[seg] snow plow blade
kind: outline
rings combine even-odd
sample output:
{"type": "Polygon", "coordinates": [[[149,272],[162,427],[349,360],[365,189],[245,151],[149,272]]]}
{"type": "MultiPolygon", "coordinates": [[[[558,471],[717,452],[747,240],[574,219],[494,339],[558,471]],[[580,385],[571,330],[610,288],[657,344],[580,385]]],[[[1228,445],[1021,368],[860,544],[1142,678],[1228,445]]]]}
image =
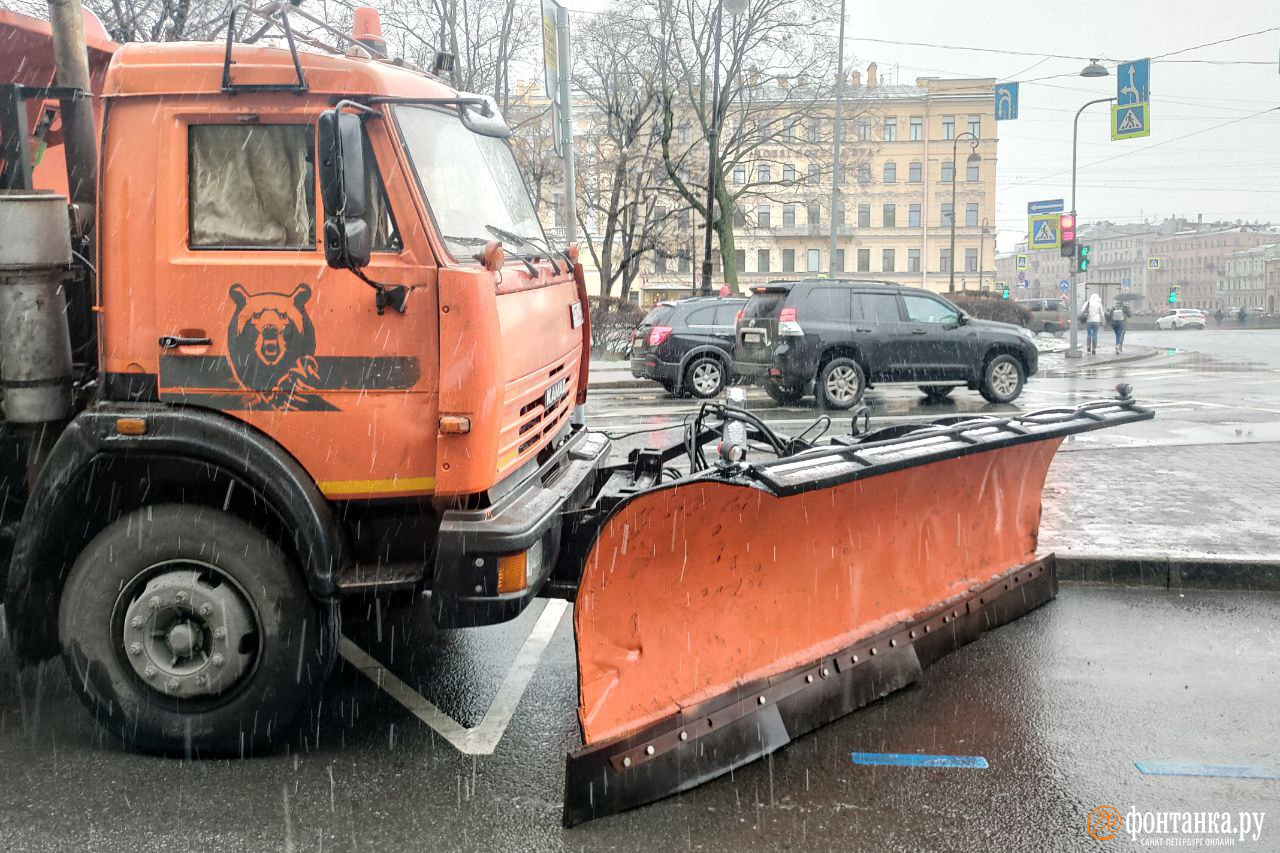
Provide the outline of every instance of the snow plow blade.
{"type": "Polygon", "coordinates": [[[923,668],[991,628],[1012,621],[1056,596],[1055,559],[1036,555],[1043,482],[1057,446],[1070,434],[1152,418],[1152,413],[1124,399],[1007,418],[948,419],[925,427],[893,427],[765,462],[703,472],[639,492],[611,507],[584,562],[574,613],[579,679],[579,720],[585,745],[568,756],[563,821],[568,826],[641,805],[700,784],[770,753],[798,737],[919,679],[923,668]]]}

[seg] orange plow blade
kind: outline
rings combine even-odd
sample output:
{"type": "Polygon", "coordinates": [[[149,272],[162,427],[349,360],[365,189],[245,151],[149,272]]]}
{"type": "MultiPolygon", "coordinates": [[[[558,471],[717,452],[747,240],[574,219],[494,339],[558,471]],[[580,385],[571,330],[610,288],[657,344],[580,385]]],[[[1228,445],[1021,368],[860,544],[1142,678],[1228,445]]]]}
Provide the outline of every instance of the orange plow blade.
{"type": "Polygon", "coordinates": [[[571,825],[686,790],[786,745],[790,740],[914,681],[938,657],[1053,598],[1057,589],[1052,557],[1036,558],[1042,487],[1050,461],[1065,434],[1151,416],[1130,404],[1101,405],[1016,419],[980,419],[925,428],[898,428],[762,464],[712,472],[648,489],[618,504],[604,521],[584,564],[573,617],[579,668],[579,717],[585,746],[568,757],[564,821],[571,825]]]}

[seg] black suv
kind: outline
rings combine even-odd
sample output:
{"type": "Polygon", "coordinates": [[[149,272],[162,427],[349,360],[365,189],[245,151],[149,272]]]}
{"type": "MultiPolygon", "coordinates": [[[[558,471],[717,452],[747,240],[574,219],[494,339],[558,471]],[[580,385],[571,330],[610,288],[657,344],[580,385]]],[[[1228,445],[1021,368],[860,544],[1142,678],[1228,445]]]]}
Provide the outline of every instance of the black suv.
{"type": "Polygon", "coordinates": [[[743,298],[696,297],[677,301],[659,303],[652,308],[631,335],[631,372],[634,377],[656,380],[670,393],[688,393],[701,398],[712,398],[721,392],[730,379],[734,336],[734,320],[748,301],[743,298]]]}
{"type": "Polygon", "coordinates": [[[777,403],[794,403],[813,382],[818,401],[829,408],[846,409],[859,402],[866,388],[879,383],[898,382],[917,384],[930,399],[943,399],[959,384],[978,390],[991,402],[1007,403],[1019,397],[1026,378],[1037,371],[1038,353],[1029,332],[1014,325],[972,318],[943,298],[925,290],[880,282],[849,280],[806,280],[774,283],[755,288],[736,327],[735,373],[759,382],[777,403]]]}

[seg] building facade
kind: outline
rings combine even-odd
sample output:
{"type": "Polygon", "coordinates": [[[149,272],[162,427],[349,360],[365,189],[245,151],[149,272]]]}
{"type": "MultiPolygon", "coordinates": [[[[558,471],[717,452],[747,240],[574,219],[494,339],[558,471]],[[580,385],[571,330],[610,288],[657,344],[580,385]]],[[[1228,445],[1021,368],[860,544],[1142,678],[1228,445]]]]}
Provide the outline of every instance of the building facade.
{"type": "MultiPolygon", "coordinates": [[[[1179,306],[1209,310],[1240,305],[1228,298],[1226,286],[1228,257],[1235,253],[1280,241],[1280,234],[1265,226],[1238,225],[1223,227],[1185,230],[1162,236],[1152,243],[1151,253],[1160,267],[1151,273],[1150,286],[1156,298],[1166,300],[1171,291],[1177,291],[1179,306]]],[[[1261,272],[1251,270],[1247,291],[1261,304],[1263,288],[1257,284],[1261,277],[1261,272]]],[[[1244,283],[1238,273],[1235,282],[1243,289],[1244,283]]]]}
{"type": "Polygon", "coordinates": [[[1261,308],[1266,313],[1274,313],[1276,306],[1276,286],[1272,280],[1277,269],[1280,269],[1280,242],[1273,242],[1248,249],[1232,252],[1226,256],[1223,276],[1219,283],[1216,308],[1236,309],[1240,307],[1261,308]]]}

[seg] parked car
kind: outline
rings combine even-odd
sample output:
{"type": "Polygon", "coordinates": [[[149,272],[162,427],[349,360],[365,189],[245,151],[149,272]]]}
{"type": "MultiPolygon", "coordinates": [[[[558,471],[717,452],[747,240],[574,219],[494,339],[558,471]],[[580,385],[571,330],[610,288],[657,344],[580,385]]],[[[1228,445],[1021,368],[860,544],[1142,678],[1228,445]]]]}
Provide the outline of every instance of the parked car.
{"type": "Polygon", "coordinates": [[[738,297],[695,297],[676,301],[661,302],[654,306],[631,334],[631,372],[633,376],[657,381],[670,393],[688,393],[701,399],[717,396],[730,381],[735,317],[748,300],[738,297]]]}
{"type": "Polygon", "coordinates": [[[1031,321],[1029,327],[1033,332],[1055,333],[1065,331],[1069,325],[1067,308],[1061,300],[1055,299],[1032,299],[1021,304],[1031,313],[1031,321]]]}
{"type": "Polygon", "coordinates": [[[1038,353],[1029,331],[1010,324],[973,318],[938,295],[921,289],[874,281],[822,280],[779,281],[755,288],[737,324],[734,369],[739,375],[757,380],[777,403],[795,403],[812,387],[820,405],[844,410],[859,402],[867,388],[883,383],[916,383],[929,399],[942,399],[961,385],[980,392],[988,401],[1007,403],[1019,397],[1026,379],[1037,371],[1038,353]]]}
{"type": "Polygon", "coordinates": [[[1206,318],[1204,313],[1197,309],[1174,309],[1156,319],[1157,328],[1163,330],[1189,328],[1202,329],[1206,328],[1206,318]]]}

